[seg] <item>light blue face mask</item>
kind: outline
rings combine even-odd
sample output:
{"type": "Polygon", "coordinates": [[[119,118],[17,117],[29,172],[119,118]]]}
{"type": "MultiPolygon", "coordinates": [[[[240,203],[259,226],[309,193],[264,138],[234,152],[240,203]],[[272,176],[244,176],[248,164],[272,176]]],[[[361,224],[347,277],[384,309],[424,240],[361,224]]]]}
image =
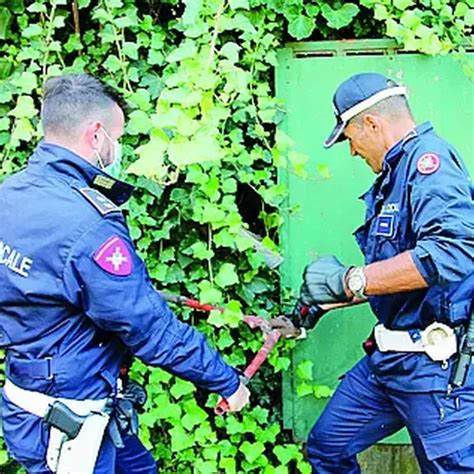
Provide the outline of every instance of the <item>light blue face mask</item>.
{"type": "Polygon", "coordinates": [[[114,148],[114,159],[112,163],[104,168],[105,172],[113,177],[118,179],[118,178],[121,173],[122,169],[122,148],[121,144],[117,141],[113,142],[114,148]]]}
{"type": "Polygon", "coordinates": [[[111,164],[107,165],[108,166],[103,166],[103,160],[98,152],[97,153],[99,157],[99,162],[102,166],[101,165],[102,170],[111,176],[118,179],[119,176],[122,170],[122,148],[121,144],[117,141],[112,139],[103,127],[102,130],[107,138],[112,144],[114,151],[114,158],[111,164]]]}

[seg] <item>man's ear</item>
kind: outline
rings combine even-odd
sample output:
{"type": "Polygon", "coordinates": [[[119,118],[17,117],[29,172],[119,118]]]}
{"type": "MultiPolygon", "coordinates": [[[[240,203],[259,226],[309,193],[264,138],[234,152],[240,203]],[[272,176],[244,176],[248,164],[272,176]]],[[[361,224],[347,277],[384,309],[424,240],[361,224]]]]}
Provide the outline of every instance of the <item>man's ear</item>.
{"type": "Polygon", "coordinates": [[[363,121],[366,131],[374,133],[381,132],[383,127],[383,122],[381,118],[379,116],[371,114],[365,114],[363,118],[363,121]]]}
{"type": "Polygon", "coordinates": [[[102,125],[99,121],[94,121],[89,124],[86,129],[85,133],[87,140],[92,148],[96,149],[99,148],[100,136],[99,132],[102,125]]]}

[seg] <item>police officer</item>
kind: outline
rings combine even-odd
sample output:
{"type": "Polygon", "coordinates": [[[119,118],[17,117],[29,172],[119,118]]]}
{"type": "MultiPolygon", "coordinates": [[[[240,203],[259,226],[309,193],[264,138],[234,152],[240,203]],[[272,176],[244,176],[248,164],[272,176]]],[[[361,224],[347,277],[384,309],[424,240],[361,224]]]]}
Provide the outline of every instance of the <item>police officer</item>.
{"type": "Polygon", "coordinates": [[[307,448],[309,459],[315,473],[360,473],[356,454],[403,427],[407,426],[422,473],[474,472],[474,370],[470,370],[463,386],[452,389],[450,379],[459,349],[460,336],[465,332],[474,300],[474,216],[473,191],[467,170],[456,150],[436,134],[430,122],[416,126],[407,102],[405,88],[379,74],[363,73],[351,77],[340,85],[333,98],[337,124],[325,144],[326,148],[348,139],[351,155],[360,156],[377,175],[374,184],[363,197],[367,208],[365,222],[354,234],[365,257],[365,266],[345,266],[335,256],[322,256],[306,267],[295,317],[299,320],[309,316],[313,326],[327,309],[368,301],[379,323],[367,345],[369,354],[346,374],[326,408],[310,433],[307,448]]]}
{"type": "Polygon", "coordinates": [[[3,392],[3,433],[10,455],[32,473],[67,472],[85,473],[80,463],[93,456],[92,451],[97,447],[97,460],[87,468],[96,473],[156,473],[155,462],[134,433],[120,432],[121,438],[114,444],[102,419],[114,420],[113,406],[120,394],[117,380],[125,355],[129,352],[151,366],[157,366],[225,397],[232,411],[238,411],[248,403],[249,393],[236,374],[207,343],[203,335],[177,319],[154,288],[144,264],[137,254],[120,208],[130,197],[133,187],[116,179],[107,172],[109,166],[121,158],[120,138],[124,130],[124,105],[116,93],[88,74],[77,74],[50,79],[45,83],[41,117],[45,137],[31,157],[26,169],[7,179],[0,187],[0,343],[6,350],[6,382],[3,392]],[[87,425],[93,428],[86,440],[77,429],[87,425]]]}

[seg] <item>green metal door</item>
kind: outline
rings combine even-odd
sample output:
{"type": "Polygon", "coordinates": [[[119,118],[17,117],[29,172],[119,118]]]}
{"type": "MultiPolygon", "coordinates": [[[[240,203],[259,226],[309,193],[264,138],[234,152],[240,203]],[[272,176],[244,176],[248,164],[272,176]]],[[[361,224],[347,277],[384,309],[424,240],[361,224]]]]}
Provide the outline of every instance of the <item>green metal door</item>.
{"type": "MultiPolygon", "coordinates": [[[[347,264],[363,264],[363,258],[351,234],[364,220],[364,204],[356,198],[369,188],[375,176],[361,159],[351,157],[347,143],[339,144],[328,150],[323,150],[322,143],[332,129],[335,121],[332,109],[332,96],[337,86],[352,74],[369,71],[380,72],[408,86],[411,106],[418,124],[430,119],[439,134],[455,145],[473,175],[474,171],[474,100],[473,85],[464,74],[461,67],[450,57],[429,57],[396,51],[394,44],[388,41],[369,40],[363,41],[292,44],[280,51],[276,79],[277,95],[286,102],[288,114],[281,127],[296,143],[296,150],[309,154],[311,158],[307,165],[308,178],[302,179],[288,172],[279,177],[289,188],[288,207],[294,210],[287,214],[282,234],[285,261],[282,266],[283,283],[296,291],[300,286],[303,267],[318,255],[334,254],[347,264]]],[[[307,392],[310,385],[336,387],[339,378],[363,355],[361,343],[370,332],[375,319],[367,305],[330,312],[304,342],[299,342],[292,354],[292,364],[284,379],[284,407],[285,425],[294,431],[295,438],[304,439],[329,398],[316,398],[325,392],[316,387],[313,393],[300,397],[296,395],[298,389],[307,392]],[[313,361],[312,382],[298,376],[298,365],[305,360],[313,361]]],[[[384,442],[409,443],[408,436],[403,431],[384,442]]]]}

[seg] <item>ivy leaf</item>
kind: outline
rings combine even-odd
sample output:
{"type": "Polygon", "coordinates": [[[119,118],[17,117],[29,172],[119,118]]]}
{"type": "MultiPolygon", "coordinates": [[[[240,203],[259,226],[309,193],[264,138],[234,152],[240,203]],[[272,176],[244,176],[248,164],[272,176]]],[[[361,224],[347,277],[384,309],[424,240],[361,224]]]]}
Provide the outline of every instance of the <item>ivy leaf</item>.
{"type": "Polygon", "coordinates": [[[12,83],[21,89],[21,94],[30,94],[33,90],[37,88],[38,85],[37,80],[37,75],[31,72],[25,71],[16,79],[12,83]]]}
{"type": "Polygon", "coordinates": [[[233,285],[239,282],[239,279],[235,270],[235,265],[228,263],[224,263],[220,268],[218,273],[215,278],[216,284],[222,288],[233,285]]]}
{"type": "Polygon", "coordinates": [[[198,241],[193,244],[189,249],[192,253],[192,256],[197,259],[202,260],[206,260],[212,258],[214,254],[214,253],[211,248],[210,250],[208,247],[203,241],[198,241]]]}
{"type": "Polygon", "coordinates": [[[206,223],[216,224],[221,223],[224,219],[226,215],[224,211],[222,211],[218,205],[210,202],[206,202],[203,207],[202,213],[201,222],[206,223]]]}
{"type": "Polygon", "coordinates": [[[139,157],[139,159],[131,164],[127,169],[127,173],[131,173],[144,176],[148,178],[155,178],[160,179],[164,177],[168,169],[164,165],[164,156],[167,146],[167,137],[163,132],[157,131],[151,134],[150,141],[146,144],[139,147],[135,150],[139,157]]]}
{"type": "Polygon", "coordinates": [[[183,395],[187,395],[194,392],[196,390],[195,386],[191,383],[187,381],[179,379],[176,379],[176,380],[175,384],[171,387],[170,392],[173,397],[177,399],[181,398],[183,395]]]}
{"type": "Polygon", "coordinates": [[[305,170],[305,165],[309,159],[309,155],[301,153],[294,151],[289,151],[288,157],[296,175],[304,178],[307,176],[307,172],[305,170]]]}
{"type": "Polygon", "coordinates": [[[127,127],[127,131],[132,134],[147,134],[153,126],[153,122],[147,113],[143,111],[139,110],[135,110],[130,114],[129,118],[129,122],[127,127]]]}
{"type": "Polygon", "coordinates": [[[251,443],[248,441],[244,441],[241,446],[240,449],[249,463],[252,464],[256,461],[259,456],[264,452],[265,448],[264,444],[260,442],[251,443]]]}
{"type": "Polygon", "coordinates": [[[217,310],[212,310],[214,311],[211,311],[209,316],[207,320],[208,323],[218,328],[223,327],[226,325],[226,319],[224,315],[221,311],[217,310]]]}
{"type": "Polygon", "coordinates": [[[295,39],[300,40],[309,37],[312,33],[315,27],[315,18],[310,18],[302,14],[293,16],[292,16],[292,17],[289,23],[288,31],[295,39]]]}
{"type": "Polygon", "coordinates": [[[232,10],[240,9],[244,9],[248,10],[250,8],[248,0],[229,0],[229,4],[232,10]]]}
{"type": "Polygon", "coordinates": [[[359,11],[359,7],[352,3],[345,3],[342,7],[336,10],[331,8],[328,4],[324,4],[321,7],[321,12],[323,16],[327,21],[329,27],[336,29],[340,29],[350,24],[352,20],[357,14],[359,11]]]}
{"type": "Polygon", "coordinates": [[[408,10],[403,13],[400,19],[401,24],[410,29],[415,30],[422,22],[421,18],[418,16],[416,12],[412,10],[408,10]]]}
{"type": "Polygon", "coordinates": [[[182,166],[196,163],[200,163],[210,161],[216,161],[222,159],[224,155],[224,153],[215,137],[202,132],[189,139],[183,139],[171,143],[168,150],[170,161],[177,166],[182,166]]]}
{"type": "Polygon", "coordinates": [[[457,17],[464,17],[468,12],[469,8],[467,4],[463,2],[459,2],[456,6],[454,11],[454,15],[457,17]]]}
{"type": "Polygon", "coordinates": [[[331,397],[334,392],[334,390],[327,386],[323,385],[315,385],[313,388],[313,393],[316,398],[327,398],[331,397]]]}
{"type": "Polygon", "coordinates": [[[123,45],[122,50],[125,55],[130,58],[133,59],[137,60],[138,58],[138,44],[131,42],[124,42],[123,45]]]}
{"type": "Polygon", "coordinates": [[[10,29],[10,26],[13,18],[11,13],[9,9],[5,7],[0,7],[0,39],[5,39],[10,29]]]}
{"type": "Polygon", "coordinates": [[[236,469],[236,463],[235,458],[231,457],[221,457],[220,461],[219,462],[219,466],[223,469],[226,474],[234,474],[237,472],[236,469]]]}
{"type": "Polygon", "coordinates": [[[203,422],[208,418],[208,414],[201,408],[197,404],[194,400],[185,403],[184,407],[185,411],[185,414],[181,420],[181,422],[184,428],[190,431],[197,425],[199,425],[203,422]]]}
{"type": "Polygon", "coordinates": [[[117,56],[113,55],[109,55],[103,64],[104,67],[113,73],[119,71],[122,67],[122,63],[117,56]]]}
{"type": "Polygon", "coordinates": [[[386,6],[382,4],[376,4],[374,7],[374,18],[377,20],[386,20],[388,17],[388,11],[386,6]]]}
{"type": "Polygon", "coordinates": [[[306,381],[310,381],[313,380],[313,369],[314,363],[310,360],[306,360],[301,362],[300,362],[297,367],[296,373],[299,379],[306,381]]]}
{"type": "Polygon", "coordinates": [[[43,32],[43,31],[42,27],[38,24],[32,24],[25,28],[22,32],[22,36],[25,38],[32,38],[36,36],[40,36],[43,32]]]}
{"type": "Polygon", "coordinates": [[[171,437],[171,450],[174,452],[182,451],[189,448],[195,444],[194,437],[190,433],[186,432],[182,426],[177,425],[172,428],[168,431],[171,437]]]}
{"type": "Polygon", "coordinates": [[[393,0],[393,5],[397,8],[401,10],[405,10],[409,7],[414,5],[415,2],[412,0],[393,0]]]}
{"type": "Polygon", "coordinates": [[[295,445],[289,445],[285,446],[278,446],[274,447],[273,451],[278,459],[283,465],[287,465],[289,462],[297,457],[300,451],[299,447],[295,445]]]}
{"type": "Polygon", "coordinates": [[[181,61],[185,59],[195,57],[197,54],[197,47],[195,41],[187,39],[178,47],[174,49],[167,57],[167,61],[171,63],[181,61]]]}
{"type": "Polygon", "coordinates": [[[16,120],[15,125],[13,131],[11,135],[11,141],[10,146],[15,147],[19,145],[19,141],[23,141],[28,142],[33,138],[34,130],[29,119],[24,117],[23,117],[16,120]]]}
{"type": "Polygon", "coordinates": [[[31,96],[19,96],[15,108],[9,112],[8,116],[9,115],[19,118],[30,118],[34,117],[37,113],[33,100],[31,96]]]}
{"type": "Polygon", "coordinates": [[[313,389],[311,385],[305,382],[300,382],[302,383],[299,383],[296,390],[297,396],[301,398],[311,394],[313,393],[313,389]]]}
{"type": "Polygon", "coordinates": [[[318,174],[324,179],[329,179],[331,178],[331,174],[329,166],[327,164],[319,163],[316,167],[318,174]]]}
{"type": "Polygon", "coordinates": [[[211,304],[215,304],[220,302],[222,298],[222,293],[218,289],[214,288],[212,284],[208,281],[202,280],[198,285],[200,291],[199,298],[200,301],[211,304]]]}
{"type": "Polygon", "coordinates": [[[234,340],[231,335],[227,332],[223,331],[219,336],[219,338],[217,341],[217,347],[221,350],[222,350],[233,345],[235,341],[234,340]]]}
{"type": "Polygon", "coordinates": [[[242,48],[240,46],[233,42],[226,42],[222,47],[220,51],[220,54],[225,57],[228,58],[231,62],[235,63],[239,61],[239,52],[242,48]]]}

